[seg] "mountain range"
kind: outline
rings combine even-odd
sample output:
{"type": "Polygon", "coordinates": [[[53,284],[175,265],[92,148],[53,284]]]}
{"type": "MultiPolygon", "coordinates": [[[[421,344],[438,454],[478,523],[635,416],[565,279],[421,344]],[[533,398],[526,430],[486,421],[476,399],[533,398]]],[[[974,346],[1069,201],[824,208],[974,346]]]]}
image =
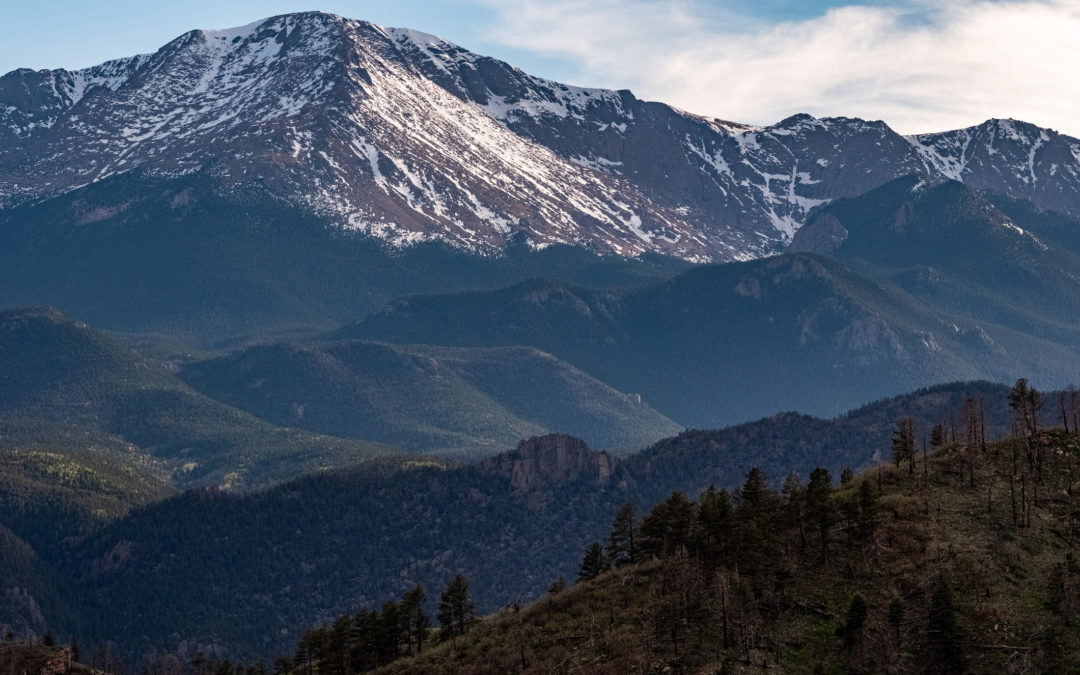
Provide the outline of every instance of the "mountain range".
{"type": "MultiPolygon", "coordinates": [[[[343,232],[366,233],[396,246],[437,239],[474,252],[497,253],[518,232],[535,248],[560,243],[628,257],[651,250],[699,262],[750,259],[782,250],[815,206],[858,194],[905,174],[924,174],[936,181],[950,179],[1071,215],[1080,214],[1080,140],[1011,120],[992,120],[971,129],[904,137],[881,122],[797,115],[765,128],[697,116],[634,97],[630,92],[573,87],[527,75],[509,64],[473,53],[434,36],[315,12],[279,16],[231,30],[187,32],[152,54],[124,58],[79,71],[14,71],[0,78],[0,200],[8,206],[49,197],[134,171],[169,177],[207,171],[224,190],[255,185],[326,220],[343,232]]],[[[80,224],[96,229],[133,205],[122,200],[82,210],[80,224]]],[[[179,190],[169,201],[178,209],[198,195],[179,190]]]]}

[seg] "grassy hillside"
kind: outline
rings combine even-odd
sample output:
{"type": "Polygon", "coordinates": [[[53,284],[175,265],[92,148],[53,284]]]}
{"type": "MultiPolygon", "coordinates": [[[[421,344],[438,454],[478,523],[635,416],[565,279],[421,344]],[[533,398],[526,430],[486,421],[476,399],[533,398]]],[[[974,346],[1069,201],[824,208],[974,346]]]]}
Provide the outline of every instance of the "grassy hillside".
{"type": "MultiPolygon", "coordinates": [[[[550,596],[518,612],[511,609],[487,618],[466,635],[389,666],[380,672],[478,673],[483,672],[757,672],[772,669],[795,673],[890,672],[1077,672],[1080,567],[1076,559],[1080,436],[1057,431],[980,448],[949,444],[909,467],[888,465],[869,472],[828,494],[829,515],[823,540],[812,498],[804,488],[751,498],[749,478],[728,521],[718,521],[693,504],[684,546],[677,546],[550,596]],[[757,548],[743,548],[749,537],[760,537],[757,548]],[[738,549],[723,554],[725,540],[738,549]],[[769,530],[746,529],[766,522],[769,530]]],[[[657,506],[641,527],[645,546],[649,519],[667,518],[657,506]]]]}
{"type": "Polygon", "coordinates": [[[186,381],[205,394],[274,423],[337,436],[381,441],[412,451],[473,458],[495,454],[515,445],[519,439],[554,431],[580,436],[596,447],[642,447],[679,431],[680,427],[658,413],[551,356],[530,348],[460,349],[393,345],[353,341],[252,347],[223,357],[190,364],[181,373],[186,381]]]}

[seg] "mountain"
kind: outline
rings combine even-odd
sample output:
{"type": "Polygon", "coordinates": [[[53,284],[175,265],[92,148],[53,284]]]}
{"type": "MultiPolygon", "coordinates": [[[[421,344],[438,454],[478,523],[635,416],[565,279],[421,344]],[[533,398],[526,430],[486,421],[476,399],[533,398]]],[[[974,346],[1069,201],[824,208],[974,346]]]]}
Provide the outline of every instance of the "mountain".
{"type": "Polygon", "coordinates": [[[1026,376],[1041,387],[1066,388],[1080,363],[1080,334],[1074,317],[1080,316],[1080,219],[1034,208],[1029,203],[1001,198],[956,181],[935,182],[922,175],[899,178],[860,195],[819,207],[792,240],[788,253],[762,260],[696,267],[673,278],[632,289],[595,289],[552,280],[532,280],[506,289],[403,298],[331,335],[409,343],[436,343],[466,346],[529,345],[553,354],[624,391],[640,392],[648,404],[686,426],[715,427],[788,410],[831,416],[862,401],[954,379],[984,379],[1009,383],[1026,376]]]}
{"type": "Polygon", "coordinates": [[[363,315],[400,295],[504,286],[544,273],[599,286],[637,285],[687,269],[688,264],[676,259],[651,256],[634,259],[599,257],[577,248],[554,245],[538,252],[515,240],[501,257],[476,256],[439,242],[414,245],[402,251],[388,249],[377,240],[344,232],[305,210],[257,188],[226,188],[206,172],[174,177],[132,171],[48,199],[0,211],[0,304],[7,306],[55,306],[97,327],[119,331],[170,335],[201,346],[231,346],[258,338],[293,336],[321,332],[363,315]]]}
{"type": "MultiPolygon", "coordinates": [[[[797,252],[764,260],[696,268],[669,281],[633,290],[598,290],[545,280],[531,281],[501,290],[402,299],[333,335],[403,343],[434,343],[469,346],[528,345],[556,355],[621,390],[641,393],[644,402],[686,426],[717,427],[790,409],[831,416],[864,401],[939,382],[942,378],[1015,380],[1012,364],[997,363],[969,345],[970,338],[949,328],[950,322],[901,292],[866,278],[843,264],[824,257],[797,252]]],[[[1021,372],[1051,373],[1051,360],[1040,361],[1044,352],[1019,352],[1021,372]]]]}
{"type": "Polygon", "coordinates": [[[621,471],[605,472],[585,444],[549,437],[525,442],[505,460],[451,469],[419,464],[409,470],[384,473],[362,468],[309,476],[263,492],[241,496],[213,490],[195,491],[152,505],[88,538],[60,568],[67,577],[77,579],[86,615],[100,618],[93,640],[126,634],[133,649],[161,647],[172,651],[182,641],[209,654],[228,653],[231,657],[269,655],[285,647],[312,617],[330,617],[353,606],[374,606],[419,582],[433,591],[459,570],[493,570],[491,575],[473,586],[482,607],[499,607],[524,593],[535,594],[550,584],[549,574],[577,556],[578,542],[595,534],[587,512],[602,518],[623,497],[616,484],[621,471]],[[549,458],[515,474],[530,477],[517,485],[501,468],[504,461],[540,455],[549,458]]]}
{"type": "Polygon", "coordinates": [[[206,395],[274,423],[335,436],[379,441],[411,451],[472,458],[494,454],[526,437],[557,431],[579,436],[598,448],[626,449],[643,447],[680,431],[681,427],[625,393],[620,393],[566,363],[535,349],[514,347],[483,349],[396,346],[382,343],[352,342],[262,345],[185,366],[181,374],[188,383],[206,395]]]}
{"type": "Polygon", "coordinates": [[[1080,348],[1080,330],[1074,322],[1080,311],[1080,245],[1060,232],[1080,230],[1080,220],[1029,211],[1014,211],[1014,218],[986,195],[956,181],[931,186],[914,176],[896,180],[852,199],[837,201],[819,211],[795,237],[791,250],[811,250],[843,261],[879,281],[892,285],[938,311],[966,320],[968,325],[958,324],[957,330],[979,331],[969,322],[979,322],[1042,337],[1074,349],[1080,348]]]}
{"type": "MultiPolygon", "coordinates": [[[[976,128],[904,138],[880,122],[798,115],[765,128],[705,118],[635,98],[630,92],[580,88],[529,76],[508,64],[470,52],[434,36],[315,12],[283,15],[224,31],[191,30],[151,54],[116,60],[80,71],[12,71],[0,80],[0,197],[7,205],[37,200],[122,174],[141,172],[172,176],[206,171],[225,189],[255,187],[328,220],[343,232],[364,233],[396,246],[437,239],[474,252],[498,253],[517,232],[536,247],[562,243],[631,257],[650,250],[696,261],[748,259],[777,251],[789,240],[815,205],[858,194],[905,174],[923,172],[939,180],[951,178],[1065,213],[1079,214],[1080,141],[1012,120],[991,120],[976,128]]],[[[83,213],[88,226],[131,205],[118,201],[83,213]]]]}
{"type": "Polygon", "coordinates": [[[126,464],[146,468],[181,486],[205,484],[251,487],[280,481],[310,470],[355,463],[391,455],[394,449],[375,443],[331,438],[303,431],[278,427],[201,395],[182,382],[162,364],[144,358],[123,343],[52,310],[0,310],[0,442],[2,450],[66,450],[77,452],[100,447],[126,464]]]}
{"type": "MultiPolygon", "coordinates": [[[[139,467],[142,458],[129,450],[121,454],[90,446],[72,450],[44,449],[0,449],[0,581],[0,632],[43,636],[47,630],[73,632],[79,627],[70,581],[55,572],[53,565],[71,552],[77,542],[128,514],[131,510],[174,495],[175,491],[157,477],[139,467]]],[[[6,437],[8,430],[0,423],[6,437]]]]}

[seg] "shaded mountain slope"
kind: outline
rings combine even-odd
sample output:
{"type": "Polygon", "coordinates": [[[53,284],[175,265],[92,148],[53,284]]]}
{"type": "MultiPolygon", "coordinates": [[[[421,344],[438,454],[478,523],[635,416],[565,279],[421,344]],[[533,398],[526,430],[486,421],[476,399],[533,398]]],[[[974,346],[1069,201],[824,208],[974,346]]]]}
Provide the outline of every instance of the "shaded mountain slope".
{"type": "Polygon", "coordinates": [[[273,426],[197,393],[165,369],[141,357],[124,344],[52,310],[4,310],[0,317],[0,420],[15,429],[14,448],[49,448],[56,439],[69,451],[87,447],[82,443],[102,440],[115,452],[134,445],[161,460],[178,484],[226,484],[251,487],[293,477],[306,470],[343,465],[390,454],[391,448],[372,443],[340,440],[273,426]]]}
{"type": "Polygon", "coordinates": [[[791,248],[825,253],[848,262],[872,278],[891,283],[937,310],[967,321],[967,331],[973,321],[1038,336],[1074,349],[1080,345],[1080,331],[1074,323],[1080,312],[1080,252],[1075,237],[1080,221],[1023,208],[1013,201],[1012,216],[987,197],[956,181],[933,186],[911,175],[849,200],[842,200],[821,209],[794,240],[791,248]]]}
{"type": "Polygon", "coordinates": [[[435,242],[395,252],[376,241],[331,227],[327,221],[261,189],[226,188],[219,179],[205,173],[176,177],[157,177],[135,172],[103,180],[51,199],[0,212],[0,303],[9,306],[52,305],[103,329],[131,332],[164,332],[204,345],[252,335],[283,335],[324,330],[361,315],[402,294],[503,286],[542,273],[596,285],[632,285],[685,270],[687,263],[657,257],[635,260],[596,256],[580,249],[558,246],[535,252],[523,243],[512,244],[503,257],[478,257],[435,242]]]}
{"type": "Polygon", "coordinates": [[[377,440],[410,450],[474,457],[492,454],[526,437],[552,431],[571,433],[600,448],[642,447],[680,430],[678,426],[658,413],[549,355],[529,348],[465,349],[422,347],[397,347],[381,343],[343,342],[252,347],[220,358],[189,364],[182,373],[185,380],[203,393],[272,422],[336,436],[377,440]]]}
{"type": "Polygon", "coordinates": [[[0,453],[0,521],[23,539],[47,560],[56,561],[64,546],[127,514],[130,510],[174,495],[176,491],[160,480],[142,473],[129,461],[95,451],[8,450],[0,453]]]}
{"type": "Polygon", "coordinates": [[[941,331],[946,321],[898,292],[881,286],[828,259],[801,253],[760,261],[699,268],[685,273],[673,280],[630,291],[601,291],[550,281],[532,281],[499,291],[402,299],[334,335],[395,341],[465,345],[529,345],[550,352],[624,391],[641,392],[645,402],[686,425],[708,427],[749,419],[787,408],[832,415],[859,402],[952,377],[967,379],[991,376],[1009,380],[1009,372],[975,356],[954,331],[941,331]]]}

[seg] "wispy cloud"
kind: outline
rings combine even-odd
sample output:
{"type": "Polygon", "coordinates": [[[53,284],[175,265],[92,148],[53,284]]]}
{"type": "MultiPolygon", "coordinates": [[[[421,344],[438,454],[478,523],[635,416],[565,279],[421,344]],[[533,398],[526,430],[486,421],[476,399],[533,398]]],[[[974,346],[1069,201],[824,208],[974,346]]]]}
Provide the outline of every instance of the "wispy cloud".
{"type": "Polygon", "coordinates": [[[490,9],[493,17],[487,39],[579,63],[578,84],[634,89],[639,96],[666,102],[696,113],[751,123],[770,123],[797,112],[882,119],[903,133],[942,130],[975,124],[991,117],[1015,117],[1080,137],[1080,81],[1075,72],[1080,56],[1080,4],[1074,0],[976,0],[926,1],[837,7],[815,19],[773,23],[724,9],[722,4],[679,0],[476,0],[490,9]]]}

